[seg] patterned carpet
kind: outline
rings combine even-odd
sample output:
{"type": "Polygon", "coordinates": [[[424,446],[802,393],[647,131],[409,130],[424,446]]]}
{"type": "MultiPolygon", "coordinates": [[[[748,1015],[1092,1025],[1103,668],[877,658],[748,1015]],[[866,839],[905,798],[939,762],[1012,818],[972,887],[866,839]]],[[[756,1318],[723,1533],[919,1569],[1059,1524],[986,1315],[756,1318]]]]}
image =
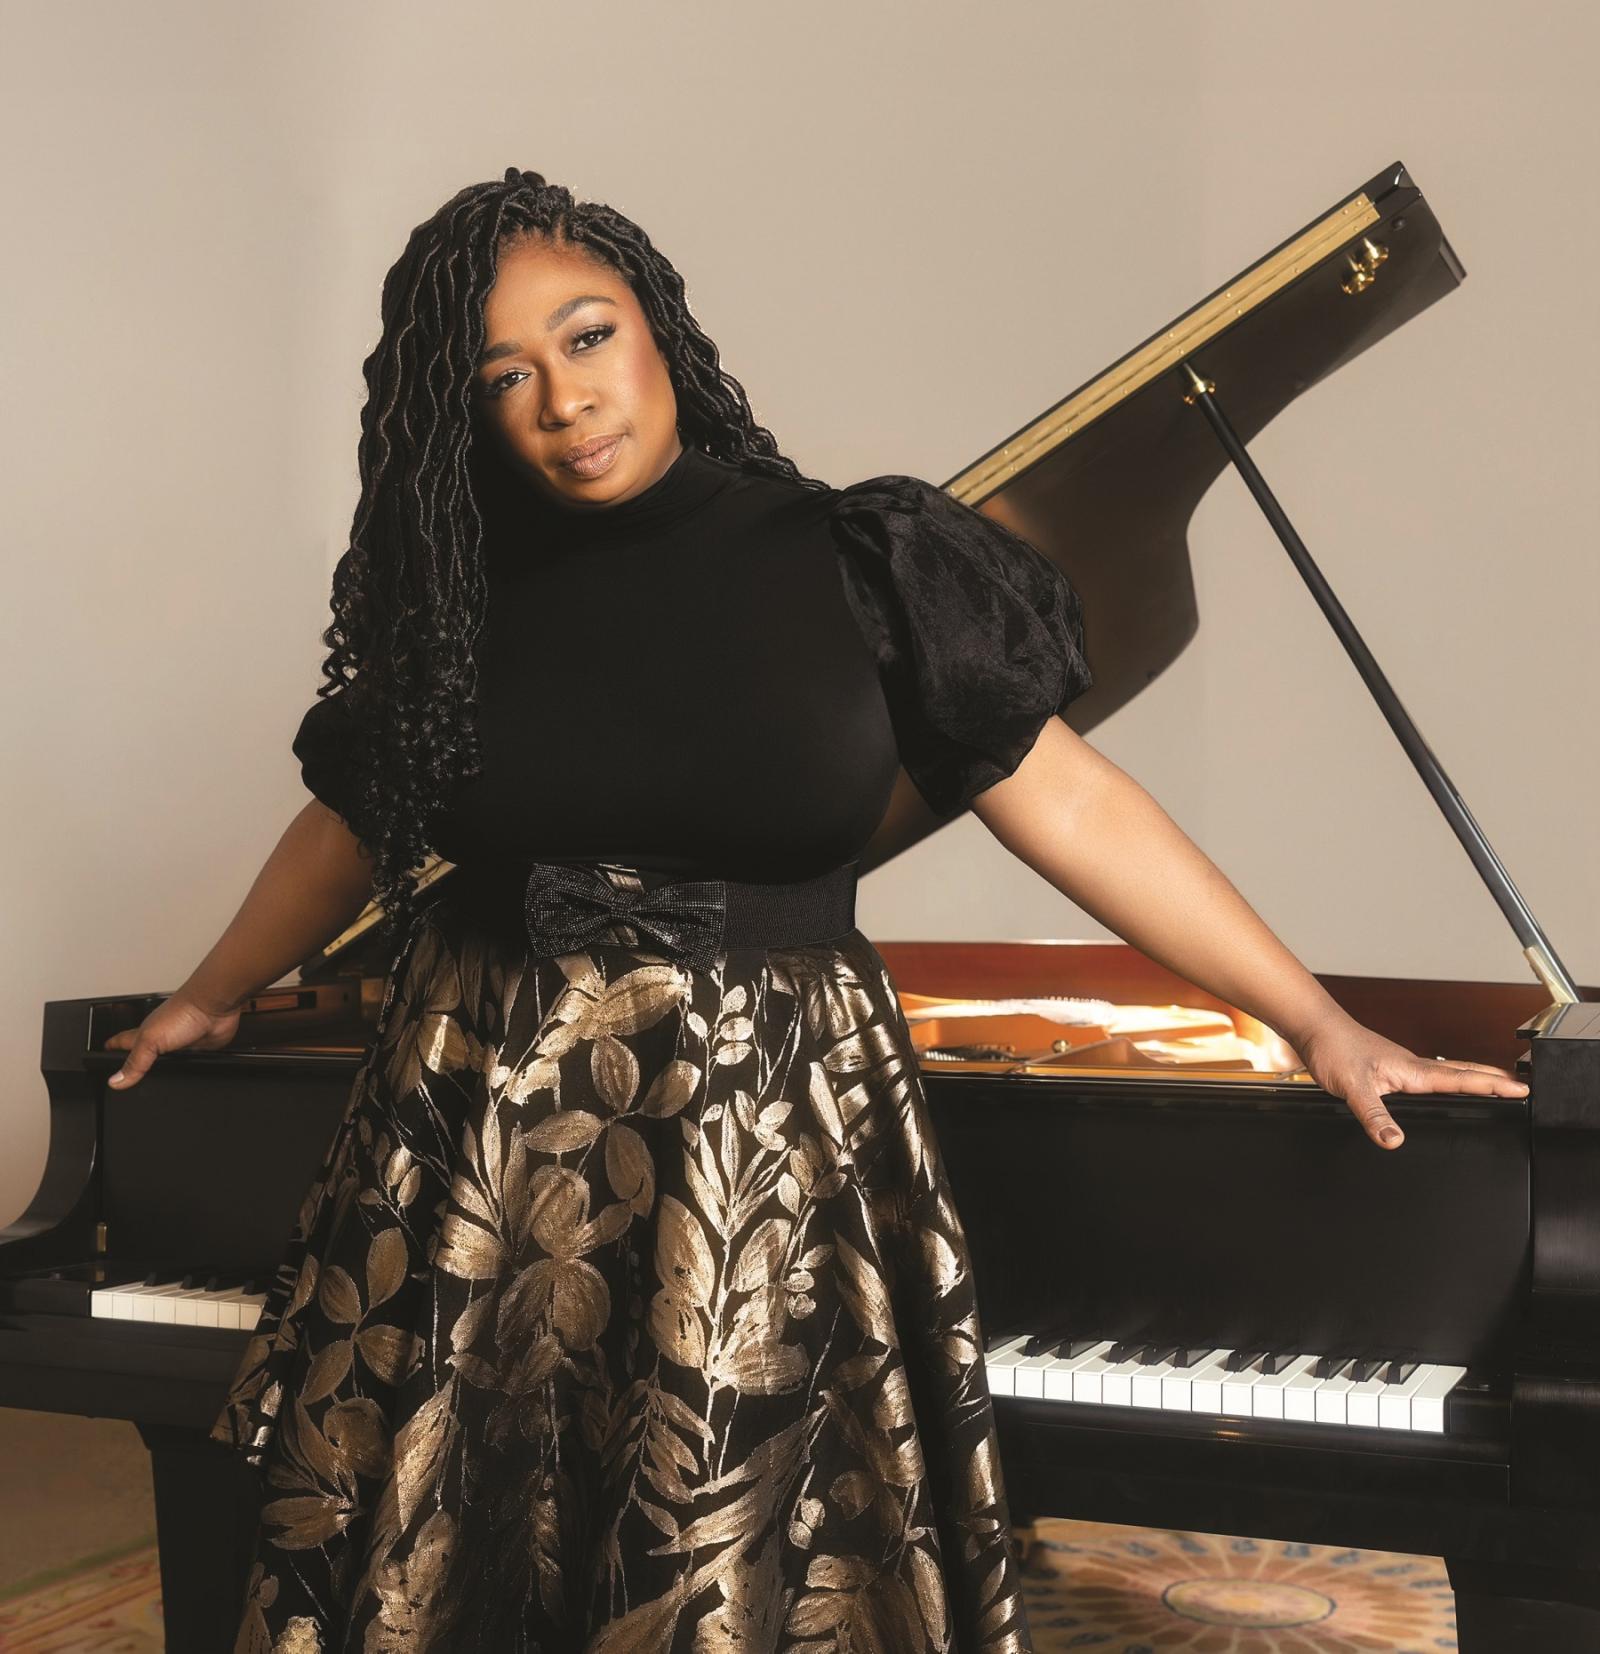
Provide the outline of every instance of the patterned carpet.
{"type": "Polygon", "coordinates": [[[0,1650],[49,1654],[163,1654],[163,1642],[158,1555],[153,1535],[146,1535],[133,1542],[24,1581],[0,1595],[0,1650]]]}
{"type": "MultiPolygon", "coordinates": [[[[1049,1519],[1036,1526],[1027,1569],[1027,1596],[1037,1654],[1091,1649],[1097,1654],[1426,1654],[1455,1648],[1453,1598],[1442,1562],[1435,1558],[1049,1519]]],[[[25,1582],[0,1597],[0,1651],[33,1654],[162,1654],[158,1558],[151,1535],[134,1543],[25,1582]]]]}
{"type": "Polygon", "coordinates": [[[1089,1649],[1102,1654],[1367,1654],[1421,1654],[1456,1649],[1454,1598],[1441,1558],[1054,1519],[1038,1522],[1026,1571],[1027,1602],[1037,1654],[1089,1649]]]}

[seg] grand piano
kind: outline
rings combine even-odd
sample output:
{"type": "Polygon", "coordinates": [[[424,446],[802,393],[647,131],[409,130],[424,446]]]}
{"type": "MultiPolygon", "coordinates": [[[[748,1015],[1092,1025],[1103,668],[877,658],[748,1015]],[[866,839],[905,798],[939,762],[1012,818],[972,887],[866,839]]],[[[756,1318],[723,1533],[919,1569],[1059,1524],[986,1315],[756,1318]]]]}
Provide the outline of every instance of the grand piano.
{"type": "MultiPolygon", "coordinates": [[[[945,485],[1061,562],[1083,595],[1095,685],[1065,716],[1083,734],[1156,680],[1197,629],[1187,530],[1196,505],[1226,464],[1242,476],[1514,930],[1533,980],[1507,983],[1324,975],[1319,980],[1352,1015],[1415,1051],[1512,1067],[1530,1083],[1526,1098],[1392,1097],[1406,1146],[1383,1155],[1278,1035],[1120,942],[879,942],[903,1002],[972,1253],[1013,1519],[1051,1515],[1443,1555],[1456,1594],[1459,1646],[1468,1654],[1600,1649],[1600,1004],[1573,981],[1260,476],[1244,444],[1300,393],[1460,284],[1465,272],[1406,168],[1394,163],[945,485]]],[[[281,985],[255,996],[228,1050],[165,1056],[133,1093],[112,1093],[106,1037],[140,1022],[164,994],[100,996],[45,1005],[42,1060],[52,1110],[49,1158],[34,1202],[0,1237],[0,1405],[133,1420],[152,1453],[168,1650],[211,1654],[230,1645],[257,1513],[257,1484],[236,1456],[207,1438],[308,1184],[348,1104],[392,962],[373,908],[281,985]],[[274,1127],[240,1130],[242,1112],[274,1127]]],[[[862,872],[908,849],[938,825],[903,776],[862,872]]]]}

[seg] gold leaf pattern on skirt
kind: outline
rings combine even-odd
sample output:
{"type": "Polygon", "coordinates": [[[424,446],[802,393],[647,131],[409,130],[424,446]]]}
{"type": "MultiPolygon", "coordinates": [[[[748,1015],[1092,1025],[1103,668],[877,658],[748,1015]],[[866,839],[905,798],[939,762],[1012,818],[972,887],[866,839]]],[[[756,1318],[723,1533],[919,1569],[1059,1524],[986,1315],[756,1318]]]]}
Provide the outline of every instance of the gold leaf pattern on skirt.
{"type": "Polygon", "coordinates": [[[1002,1483],[967,1247],[933,1138],[911,1040],[881,957],[859,930],[829,944],[729,951],[703,972],[614,941],[552,960],[473,925],[445,895],[420,914],[398,958],[378,1028],[211,1437],[239,1450],[262,1478],[264,1514],[234,1654],[619,1654],[670,1649],[868,1654],[1030,1650],[1002,1483]]]}

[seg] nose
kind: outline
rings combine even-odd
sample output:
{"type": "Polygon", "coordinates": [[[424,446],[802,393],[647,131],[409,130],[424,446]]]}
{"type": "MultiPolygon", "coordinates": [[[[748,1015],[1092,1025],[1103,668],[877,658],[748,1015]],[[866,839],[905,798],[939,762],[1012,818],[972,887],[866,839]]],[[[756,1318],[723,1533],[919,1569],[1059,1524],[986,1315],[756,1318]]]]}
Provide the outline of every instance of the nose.
{"type": "Polygon", "coordinates": [[[556,369],[545,377],[546,390],[540,415],[541,422],[548,431],[569,428],[580,420],[595,405],[592,390],[580,373],[556,369]]]}

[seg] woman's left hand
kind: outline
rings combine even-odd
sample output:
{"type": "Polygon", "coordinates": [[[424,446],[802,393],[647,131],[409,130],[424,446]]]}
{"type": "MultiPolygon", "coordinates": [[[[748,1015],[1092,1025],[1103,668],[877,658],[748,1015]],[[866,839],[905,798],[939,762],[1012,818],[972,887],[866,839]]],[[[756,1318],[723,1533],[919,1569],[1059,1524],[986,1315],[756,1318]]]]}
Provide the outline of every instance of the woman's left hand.
{"type": "Polygon", "coordinates": [[[1330,1094],[1344,1099],[1372,1140],[1384,1149],[1399,1149],[1405,1138],[1383,1103],[1383,1095],[1402,1092],[1463,1094],[1516,1097],[1525,1096],[1529,1087],[1506,1069],[1477,1062],[1422,1058],[1341,1012],[1320,1024],[1296,1046],[1315,1082],[1330,1094]]]}

